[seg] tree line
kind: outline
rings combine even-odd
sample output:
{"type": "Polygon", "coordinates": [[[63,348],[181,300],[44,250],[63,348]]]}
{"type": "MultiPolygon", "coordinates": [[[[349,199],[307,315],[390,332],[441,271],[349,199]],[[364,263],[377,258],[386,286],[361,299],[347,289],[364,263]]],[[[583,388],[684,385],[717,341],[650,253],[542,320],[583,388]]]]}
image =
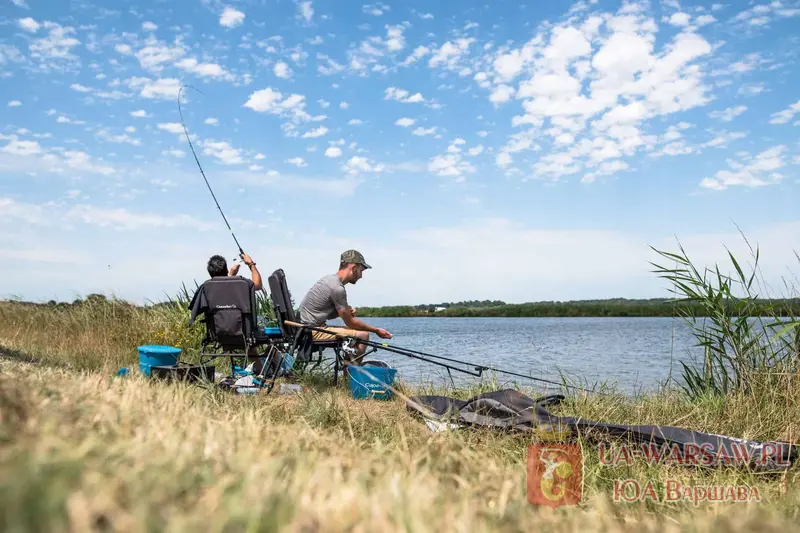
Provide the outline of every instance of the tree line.
{"type": "MultiPolygon", "coordinates": [[[[358,315],[362,317],[673,317],[688,314],[699,317],[705,316],[699,304],[660,299],[618,299],[555,301],[545,301],[511,304],[498,300],[476,300],[430,304],[385,306],[375,307],[358,307],[358,315]]],[[[800,298],[789,299],[756,299],[752,301],[757,309],[763,309],[763,316],[800,317],[800,298]]],[[[100,305],[113,303],[129,307],[140,307],[121,300],[109,300],[102,294],[92,294],[83,299],[79,298],[70,303],[52,301],[41,303],[12,300],[8,302],[26,306],[64,308],[86,305],[100,305]]],[[[163,302],[151,303],[149,307],[165,307],[186,308],[192,295],[184,286],[182,293],[163,302]]],[[[260,317],[274,318],[271,299],[257,294],[257,303],[260,317]]]]}
{"type": "MultiPolygon", "coordinates": [[[[398,306],[358,307],[358,315],[364,317],[661,317],[678,316],[688,313],[694,316],[704,316],[700,305],[661,299],[606,299],[604,300],[545,301],[515,304],[510,304],[499,301],[485,302],[471,301],[451,303],[398,306]]],[[[800,316],[800,299],[764,300],[753,300],[757,306],[770,316],[800,316]]]]}

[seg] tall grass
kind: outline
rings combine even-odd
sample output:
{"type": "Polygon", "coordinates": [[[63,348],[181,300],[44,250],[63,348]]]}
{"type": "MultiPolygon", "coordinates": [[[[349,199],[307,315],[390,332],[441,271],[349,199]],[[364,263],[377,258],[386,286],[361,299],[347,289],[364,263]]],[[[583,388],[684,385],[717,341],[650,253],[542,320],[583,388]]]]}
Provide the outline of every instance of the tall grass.
{"type": "Polygon", "coordinates": [[[800,321],[793,314],[774,308],[769,299],[757,292],[759,249],[753,251],[754,262],[747,274],[733,254],[728,250],[733,275],[724,274],[718,265],[700,270],[691,261],[683,247],[679,244],[679,254],[653,249],[665,259],[674,262],[672,268],[653,263],[658,275],[672,283],[671,292],[676,295],[675,302],[696,304],[676,307],[677,312],[690,326],[699,346],[704,349],[704,360],[698,365],[681,361],[683,382],[678,384],[690,398],[697,399],[706,396],[723,396],[730,393],[752,393],[756,385],[763,387],[777,386],[776,376],[798,372],[800,360],[800,321]]]}
{"type": "MultiPolygon", "coordinates": [[[[744,531],[749,530],[796,531],[800,496],[795,489],[797,471],[767,477],[732,468],[705,470],[648,465],[640,460],[630,465],[604,466],[594,443],[582,440],[584,499],[578,507],[553,510],[529,505],[526,493],[527,445],[541,442],[536,435],[476,429],[434,434],[405,410],[403,401],[379,402],[352,400],[345,390],[320,387],[300,396],[241,397],[188,385],[166,385],[134,375],[119,379],[100,372],[79,372],[0,359],[0,531],[210,531],[501,531],[744,531]],[[670,479],[693,485],[746,485],[758,488],[761,502],[736,504],[650,501],[626,503],[613,500],[615,480],[653,481],[662,499],[663,488],[670,479]]],[[[788,395],[764,398],[766,404],[756,405],[744,398],[730,398],[724,407],[710,402],[694,406],[678,396],[667,394],[637,399],[574,396],[555,412],[622,423],[664,423],[758,438],[780,438],[798,418],[800,404],[788,395]]]]}
{"type": "MultiPolygon", "coordinates": [[[[542,442],[539,435],[476,429],[434,433],[407,410],[403,398],[418,391],[400,382],[399,393],[391,403],[350,399],[345,381],[336,389],[323,380],[308,381],[309,391],[299,396],[236,396],[218,389],[149,381],[134,371],[125,378],[112,377],[118,366],[136,366],[138,344],[180,345],[190,355],[198,349],[203,327],[187,327],[190,292],[185,288],[164,303],[140,307],[112,298],[93,297],[67,304],[44,305],[0,301],[0,531],[296,531],[622,531],[798,531],[798,468],[767,476],[736,468],[705,469],[648,464],[636,458],[631,465],[602,465],[596,442],[582,435],[584,498],[579,506],[554,510],[529,505],[526,493],[527,445],[542,442]],[[614,502],[614,480],[652,481],[660,491],[670,479],[693,485],[747,485],[759,489],[761,503],[614,502]]],[[[800,386],[791,374],[793,361],[780,350],[791,347],[759,334],[773,322],[767,309],[749,307],[747,291],[739,298],[734,284],[751,279],[741,268],[732,280],[716,269],[711,279],[700,272],[682,252],[662,255],[680,266],[657,271],[675,284],[681,296],[702,303],[711,314],[702,325],[687,315],[700,342],[709,349],[708,366],[684,366],[685,389],[664,389],[646,396],[627,396],[606,388],[606,395],[572,394],[553,413],[612,423],[667,425],[751,439],[797,441],[800,430],[800,386]]],[[[486,388],[444,392],[463,399],[486,388]]]]}

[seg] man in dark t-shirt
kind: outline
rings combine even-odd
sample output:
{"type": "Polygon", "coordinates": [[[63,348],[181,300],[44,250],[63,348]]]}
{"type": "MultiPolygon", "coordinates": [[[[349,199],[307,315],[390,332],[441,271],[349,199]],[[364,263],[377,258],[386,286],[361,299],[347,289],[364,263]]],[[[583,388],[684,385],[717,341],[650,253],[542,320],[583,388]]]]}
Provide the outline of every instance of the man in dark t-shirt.
{"type": "MultiPolygon", "coordinates": [[[[229,270],[226,259],[220,255],[213,255],[209,260],[207,264],[207,270],[210,277],[231,276],[237,276],[240,264],[234,264],[229,270]]],[[[262,279],[255,263],[248,254],[242,252],[241,257],[244,264],[250,268],[252,280],[239,276],[257,291],[262,289],[262,279]]],[[[248,353],[247,363],[254,362],[253,370],[256,374],[260,374],[264,363],[260,358],[256,357],[258,352],[256,347],[251,346],[248,353]]],[[[222,347],[233,349],[232,347],[222,347]]]]}
{"type": "MultiPolygon", "coordinates": [[[[362,340],[368,340],[370,331],[383,339],[392,338],[392,334],[385,329],[371,326],[355,317],[356,311],[348,304],[345,286],[348,282],[354,284],[362,277],[364,270],[371,268],[365,261],[364,256],[356,250],[348,250],[341,254],[339,268],[336,273],[324,276],[312,286],[301,302],[299,308],[300,322],[307,325],[333,330],[342,335],[352,336],[362,340]],[[342,319],[347,327],[326,326],[326,321],[338,318],[342,319]]],[[[318,340],[327,340],[334,339],[335,335],[313,330],[313,339],[318,340]]],[[[356,359],[351,363],[360,364],[367,346],[358,342],[356,359]]]]}

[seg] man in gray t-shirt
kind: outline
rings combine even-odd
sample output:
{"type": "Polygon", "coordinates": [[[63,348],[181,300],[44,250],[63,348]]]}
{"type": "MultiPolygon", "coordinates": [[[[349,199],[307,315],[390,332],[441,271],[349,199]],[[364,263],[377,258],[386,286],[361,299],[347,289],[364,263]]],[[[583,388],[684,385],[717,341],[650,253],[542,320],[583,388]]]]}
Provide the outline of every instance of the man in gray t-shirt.
{"type": "MultiPolygon", "coordinates": [[[[307,325],[333,330],[342,335],[353,336],[363,340],[368,340],[370,331],[384,339],[392,338],[392,334],[384,329],[368,325],[355,317],[356,311],[348,304],[345,284],[350,283],[354,284],[362,277],[364,270],[371,268],[365,261],[363,255],[355,250],[348,250],[341,254],[339,269],[335,274],[330,274],[323,277],[313,285],[301,302],[299,308],[299,314],[300,322],[307,325]],[[338,317],[342,319],[347,327],[326,326],[326,320],[332,320],[338,317]]],[[[313,331],[314,340],[327,340],[334,339],[336,335],[313,331]]],[[[366,345],[360,343],[356,345],[358,356],[353,362],[359,365],[366,349],[366,345]]]]}

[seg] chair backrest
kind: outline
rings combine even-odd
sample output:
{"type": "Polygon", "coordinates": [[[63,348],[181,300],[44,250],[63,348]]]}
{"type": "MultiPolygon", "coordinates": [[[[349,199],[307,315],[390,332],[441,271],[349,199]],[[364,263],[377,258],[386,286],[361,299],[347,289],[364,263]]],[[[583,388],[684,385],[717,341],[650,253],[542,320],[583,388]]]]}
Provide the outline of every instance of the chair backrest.
{"type": "Polygon", "coordinates": [[[207,302],[207,307],[204,313],[207,331],[210,339],[226,346],[244,347],[247,343],[253,339],[256,329],[256,315],[257,311],[254,286],[252,282],[239,276],[220,276],[206,280],[202,286],[207,302]]]}
{"type": "Polygon", "coordinates": [[[268,278],[269,285],[274,309],[282,335],[286,339],[291,339],[292,350],[296,350],[296,361],[309,361],[314,350],[319,349],[313,338],[312,330],[286,325],[285,321],[300,322],[297,317],[291,304],[291,297],[289,292],[285,274],[282,269],[276,269],[268,278]]]}
{"type": "Polygon", "coordinates": [[[296,328],[285,325],[286,321],[297,322],[295,313],[291,303],[291,297],[289,292],[285,274],[282,269],[277,269],[269,276],[268,281],[272,298],[273,307],[280,329],[285,337],[290,338],[294,333],[296,328]]]}

